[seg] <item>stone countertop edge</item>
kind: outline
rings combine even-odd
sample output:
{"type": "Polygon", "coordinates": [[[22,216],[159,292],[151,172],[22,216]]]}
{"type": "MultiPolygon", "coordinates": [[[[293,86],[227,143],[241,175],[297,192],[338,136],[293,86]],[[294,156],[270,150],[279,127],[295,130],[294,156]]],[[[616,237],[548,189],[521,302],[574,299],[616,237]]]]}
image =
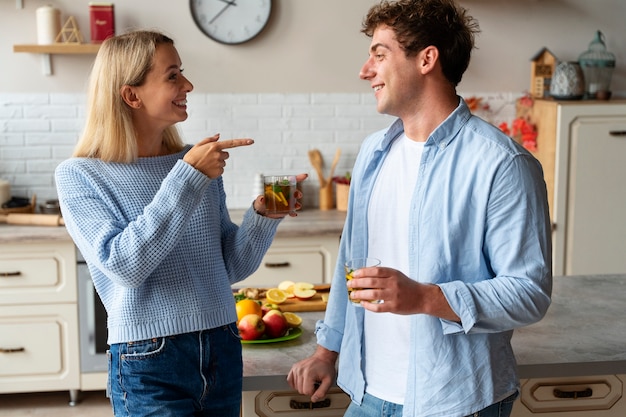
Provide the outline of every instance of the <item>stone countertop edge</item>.
{"type": "MultiPolygon", "coordinates": [[[[276,237],[338,236],[341,234],[344,224],[346,213],[341,211],[333,210],[326,210],[306,209],[299,212],[297,217],[286,217],[280,224],[277,230],[276,237]]],[[[55,241],[66,241],[71,239],[64,226],[47,226],[14,225],[0,224],[0,243],[33,243],[55,241]]],[[[237,224],[241,224],[245,210],[241,209],[229,210],[232,221],[237,224]]]]}
{"type": "MultiPolygon", "coordinates": [[[[554,277],[553,301],[545,317],[537,323],[515,330],[512,343],[518,364],[518,376],[523,379],[540,378],[580,377],[598,375],[626,374],[626,320],[622,320],[626,313],[626,303],[622,300],[626,289],[626,274],[620,275],[599,275],[554,277]]],[[[323,318],[324,312],[297,313],[303,317],[303,333],[301,337],[291,341],[272,344],[243,345],[244,367],[244,391],[264,390],[292,390],[285,379],[292,364],[311,355],[315,351],[316,341],[313,333],[316,321],[323,318]]]]}

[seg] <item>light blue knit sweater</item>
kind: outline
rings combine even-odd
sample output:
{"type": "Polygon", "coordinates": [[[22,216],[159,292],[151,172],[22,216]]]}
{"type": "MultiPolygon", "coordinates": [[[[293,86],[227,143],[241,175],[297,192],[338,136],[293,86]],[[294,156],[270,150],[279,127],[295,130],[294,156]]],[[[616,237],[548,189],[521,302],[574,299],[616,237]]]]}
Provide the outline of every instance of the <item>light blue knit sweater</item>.
{"type": "Polygon", "coordinates": [[[212,180],[182,160],[190,145],[182,152],[168,156],[141,158],[133,164],[107,163],[97,159],[73,158],[60,163],[55,172],[59,200],[67,230],[86,260],[95,286],[108,313],[108,344],[127,342],[214,328],[237,320],[231,284],[241,281],[256,270],[271,243],[280,220],[263,217],[248,209],[240,226],[233,224],[227,211],[222,178],[212,180]]]}

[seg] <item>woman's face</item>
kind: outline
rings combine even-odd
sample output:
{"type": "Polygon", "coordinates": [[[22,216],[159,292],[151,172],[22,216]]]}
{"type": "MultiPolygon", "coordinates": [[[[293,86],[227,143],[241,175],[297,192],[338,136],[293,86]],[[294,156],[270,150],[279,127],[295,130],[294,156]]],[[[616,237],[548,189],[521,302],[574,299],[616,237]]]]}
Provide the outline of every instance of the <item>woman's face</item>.
{"type": "Polygon", "coordinates": [[[184,120],[188,117],[186,95],[193,89],[193,85],[182,75],[181,60],[173,44],[159,44],[156,48],[153,62],[153,66],[147,74],[145,80],[142,85],[134,87],[135,94],[141,103],[136,114],[136,121],[140,123],[149,123],[152,127],[165,128],[184,120]]]}

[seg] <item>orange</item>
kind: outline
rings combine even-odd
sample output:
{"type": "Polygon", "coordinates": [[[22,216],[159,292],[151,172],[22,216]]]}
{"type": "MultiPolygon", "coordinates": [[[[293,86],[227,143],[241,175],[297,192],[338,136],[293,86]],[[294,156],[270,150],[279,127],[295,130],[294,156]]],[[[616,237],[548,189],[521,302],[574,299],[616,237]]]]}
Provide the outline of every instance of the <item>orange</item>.
{"type": "Polygon", "coordinates": [[[261,305],[258,301],[250,299],[244,299],[237,302],[236,305],[237,318],[238,322],[243,316],[250,314],[255,314],[262,317],[262,310],[261,305]]]}

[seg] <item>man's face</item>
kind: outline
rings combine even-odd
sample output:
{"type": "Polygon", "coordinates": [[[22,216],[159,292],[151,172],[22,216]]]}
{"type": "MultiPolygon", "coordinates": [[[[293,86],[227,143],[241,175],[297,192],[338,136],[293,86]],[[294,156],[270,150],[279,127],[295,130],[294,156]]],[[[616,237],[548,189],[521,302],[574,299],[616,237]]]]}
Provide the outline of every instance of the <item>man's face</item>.
{"type": "Polygon", "coordinates": [[[377,101],[377,111],[381,113],[401,117],[405,114],[413,113],[416,101],[419,97],[423,78],[418,66],[418,59],[420,55],[408,58],[396,39],[395,33],[390,27],[382,25],[378,27],[373,34],[369,52],[369,56],[362,68],[359,75],[361,79],[369,81],[377,101]]]}

